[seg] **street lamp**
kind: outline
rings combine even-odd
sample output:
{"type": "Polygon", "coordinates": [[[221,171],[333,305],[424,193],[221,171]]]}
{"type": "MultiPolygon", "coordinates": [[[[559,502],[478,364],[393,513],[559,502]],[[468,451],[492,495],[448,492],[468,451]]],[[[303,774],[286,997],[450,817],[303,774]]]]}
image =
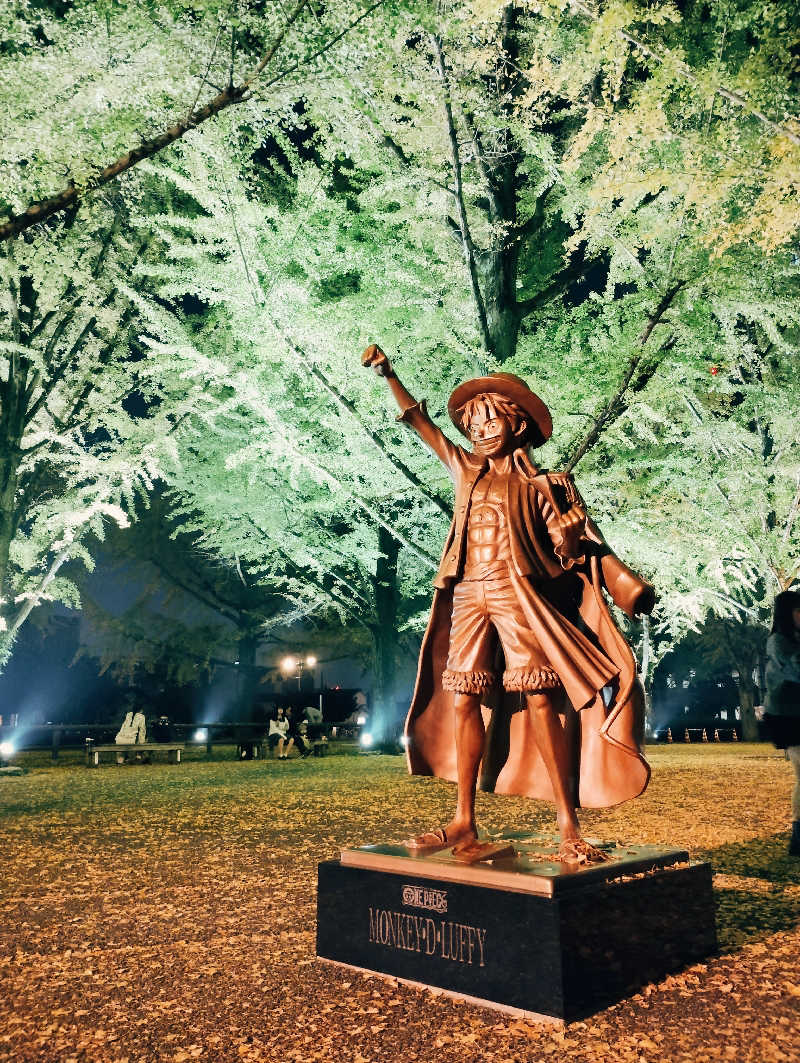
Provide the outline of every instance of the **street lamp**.
{"type": "Polygon", "coordinates": [[[293,675],[297,679],[298,685],[298,692],[301,688],[301,682],[304,668],[313,669],[317,663],[317,657],[309,654],[304,656],[300,655],[288,655],[281,660],[280,665],[280,669],[286,679],[293,675]]]}

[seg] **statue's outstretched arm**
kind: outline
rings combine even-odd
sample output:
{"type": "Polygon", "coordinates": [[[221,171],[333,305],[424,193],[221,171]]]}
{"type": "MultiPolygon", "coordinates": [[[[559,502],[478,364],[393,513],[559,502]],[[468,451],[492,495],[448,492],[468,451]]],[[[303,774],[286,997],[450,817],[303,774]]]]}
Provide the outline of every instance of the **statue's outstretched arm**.
{"type": "Polygon", "coordinates": [[[372,344],[367,347],[362,356],[362,365],[374,369],[379,376],[385,378],[401,412],[398,419],[409,424],[417,433],[422,440],[451,471],[456,463],[459,450],[441,431],[428,416],[424,400],[417,402],[406,389],[397,376],[386,355],[378,345],[372,344]]]}

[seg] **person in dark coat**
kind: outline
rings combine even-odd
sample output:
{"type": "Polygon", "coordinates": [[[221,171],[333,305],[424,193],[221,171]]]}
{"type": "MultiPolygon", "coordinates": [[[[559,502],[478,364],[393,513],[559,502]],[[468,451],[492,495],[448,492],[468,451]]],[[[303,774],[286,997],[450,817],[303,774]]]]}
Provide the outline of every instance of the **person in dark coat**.
{"type": "Polygon", "coordinates": [[[313,747],[308,734],[308,726],[303,707],[295,706],[289,710],[289,739],[297,748],[302,759],[308,758],[313,747]]]}
{"type": "Polygon", "coordinates": [[[795,773],[795,784],[792,797],[792,831],[788,853],[800,857],[800,592],[786,591],[776,595],[772,628],[767,641],[767,663],[765,673],[766,694],[764,719],[770,736],[776,747],[784,749],[795,773]]]}

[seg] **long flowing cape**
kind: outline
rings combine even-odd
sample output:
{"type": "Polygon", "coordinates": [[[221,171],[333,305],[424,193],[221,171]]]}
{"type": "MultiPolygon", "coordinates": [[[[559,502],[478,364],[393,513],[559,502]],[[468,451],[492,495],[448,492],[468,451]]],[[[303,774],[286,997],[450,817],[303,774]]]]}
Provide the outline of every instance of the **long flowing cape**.
{"type": "MultiPolygon", "coordinates": [[[[533,587],[529,579],[510,573],[527,622],[533,628],[552,667],[559,673],[564,689],[560,717],[567,734],[573,765],[572,779],[577,803],[583,807],[608,807],[640,795],[649,783],[650,769],[640,752],[644,715],[644,697],[631,650],[612,617],[603,594],[603,568],[599,552],[588,552],[585,564],[574,573],[581,581],[579,611],[586,635],[533,587]]],[[[412,774],[432,775],[454,781],[457,777],[453,696],[442,689],[441,678],[446,665],[452,610],[452,588],[436,589],[430,617],[422,644],[415,688],[406,724],[408,768],[412,774]]],[[[481,704],[487,731],[479,787],[484,790],[554,800],[551,784],[537,746],[523,695],[490,692],[481,704]]]]}

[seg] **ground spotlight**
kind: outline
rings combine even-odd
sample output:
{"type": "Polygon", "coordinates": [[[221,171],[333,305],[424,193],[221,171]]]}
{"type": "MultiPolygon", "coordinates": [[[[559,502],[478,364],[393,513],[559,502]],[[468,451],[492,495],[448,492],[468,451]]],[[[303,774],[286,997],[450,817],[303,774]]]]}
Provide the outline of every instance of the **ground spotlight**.
{"type": "Polygon", "coordinates": [[[206,742],[208,738],[208,730],[205,728],[198,728],[195,732],[193,737],[195,742],[206,742]]]}
{"type": "Polygon", "coordinates": [[[9,741],[0,742],[0,758],[7,759],[13,756],[15,749],[13,743],[9,741]]]}
{"type": "Polygon", "coordinates": [[[373,743],[373,738],[372,734],[368,732],[363,732],[360,737],[360,742],[361,746],[367,749],[372,747],[373,743]]]}
{"type": "Polygon", "coordinates": [[[404,734],[399,737],[399,742],[401,746],[406,747],[409,745],[410,740],[408,735],[404,734]]]}

